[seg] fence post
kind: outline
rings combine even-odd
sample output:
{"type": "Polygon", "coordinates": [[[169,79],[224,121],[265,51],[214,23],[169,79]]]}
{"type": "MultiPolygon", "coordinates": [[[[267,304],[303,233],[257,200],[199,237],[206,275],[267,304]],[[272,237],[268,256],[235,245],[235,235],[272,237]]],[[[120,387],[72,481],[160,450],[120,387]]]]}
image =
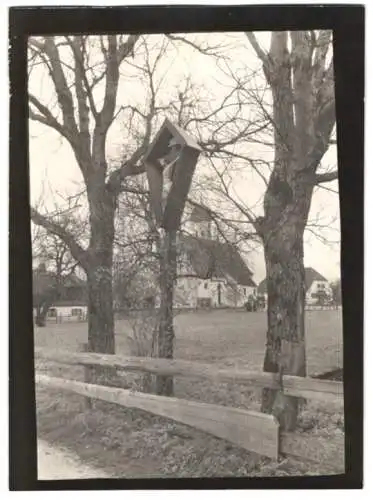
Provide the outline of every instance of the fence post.
{"type": "MultiPolygon", "coordinates": [[[[102,385],[110,387],[122,387],[120,380],[117,375],[117,370],[115,367],[107,366],[88,366],[84,365],[84,380],[86,383],[90,383],[102,385]]],[[[90,352],[88,343],[81,343],[80,346],[80,352],[90,352]]],[[[93,401],[88,398],[87,403],[88,408],[93,408],[93,401]]]]}
{"type": "MultiPolygon", "coordinates": [[[[91,383],[93,374],[92,373],[92,368],[85,365],[83,366],[84,374],[84,382],[87,383],[91,383]]],[[[84,397],[85,406],[88,410],[93,408],[93,404],[92,399],[88,397],[84,397]]],[[[88,343],[84,343],[80,344],[80,352],[89,352],[88,347],[88,343]]]]}

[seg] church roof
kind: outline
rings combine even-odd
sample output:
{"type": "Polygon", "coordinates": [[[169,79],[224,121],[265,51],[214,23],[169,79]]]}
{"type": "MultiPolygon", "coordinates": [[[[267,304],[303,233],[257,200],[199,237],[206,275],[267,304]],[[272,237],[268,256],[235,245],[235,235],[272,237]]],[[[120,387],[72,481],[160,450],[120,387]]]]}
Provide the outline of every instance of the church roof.
{"type": "Polygon", "coordinates": [[[204,207],[199,205],[195,205],[191,213],[190,217],[190,221],[193,222],[199,222],[210,221],[213,219],[208,209],[204,207]]]}
{"type": "Polygon", "coordinates": [[[214,277],[226,278],[230,276],[239,284],[245,286],[255,287],[256,285],[252,278],[253,273],[248,267],[237,249],[231,243],[225,243],[214,240],[204,239],[186,235],[182,235],[179,243],[188,256],[195,273],[199,278],[204,279],[214,277]]]}

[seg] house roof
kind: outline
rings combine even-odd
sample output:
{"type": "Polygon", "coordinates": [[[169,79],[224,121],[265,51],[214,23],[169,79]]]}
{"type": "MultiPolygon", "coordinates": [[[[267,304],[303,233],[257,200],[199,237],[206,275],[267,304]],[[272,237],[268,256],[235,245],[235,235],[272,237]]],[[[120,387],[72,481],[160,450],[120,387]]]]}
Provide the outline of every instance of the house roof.
{"type": "MultiPolygon", "coordinates": [[[[306,267],[308,268],[305,268],[305,287],[308,291],[314,281],[322,281],[327,282],[326,278],[324,277],[314,269],[310,267],[306,267]]],[[[260,294],[267,293],[267,288],[266,279],[262,280],[258,287],[258,293],[260,294]]]]}
{"type": "Polygon", "coordinates": [[[258,288],[257,292],[260,294],[267,293],[267,288],[266,279],[263,279],[258,286],[258,288]]]}
{"type": "Polygon", "coordinates": [[[224,243],[214,240],[198,238],[191,236],[184,235],[180,237],[180,244],[189,257],[195,273],[199,278],[204,279],[215,277],[227,278],[229,276],[235,280],[239,285],[255,287],[256,285],[252,278],[252,272],[245,263],[237,249],[229,243],[224,243]]]}
{"type": "Polygon", "coordinates": [[[87,301],[81,300],[57,300],[55,301],[54,301],[51,307],[83,307],[87,306],[87,301]]]}
{"type": "MultiPolygon", "coordinates": [[[[38,268],[33,270],[32,278],[33,282],[33,294],[36,295],[43,294],[50,290],[54,289],[56,286],[56,275],[52,272],[46,270],[42,268],[38,268]]],[[[86,286],[86,281],[80,278],[74,274],[72,274],[64,278],[63,284],[65,288],[77,288],[86,286]]]]}
{"type": "Polygon", "coordinates": [[[324,277],[314,269],[310,267],[311,268],[305,268],[305,280],[306,290],[310,290],[309,289],[314,281],[322,281],[327,282],[326,278],[324,277]]]}

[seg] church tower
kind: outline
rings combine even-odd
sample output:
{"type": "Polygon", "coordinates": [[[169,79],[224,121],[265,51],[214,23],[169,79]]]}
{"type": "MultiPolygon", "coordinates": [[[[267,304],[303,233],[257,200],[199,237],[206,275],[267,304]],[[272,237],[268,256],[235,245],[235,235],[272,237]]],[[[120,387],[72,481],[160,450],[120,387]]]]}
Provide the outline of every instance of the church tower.
{"type": "Polygon", "coordinates": [[[208,209],[201,206],[193,206],[190,215],[186,224],[186,229],[188,233],[198,238],[202,239],[217,240],[217,230],[216,225],[211,214],[208,209]]]}

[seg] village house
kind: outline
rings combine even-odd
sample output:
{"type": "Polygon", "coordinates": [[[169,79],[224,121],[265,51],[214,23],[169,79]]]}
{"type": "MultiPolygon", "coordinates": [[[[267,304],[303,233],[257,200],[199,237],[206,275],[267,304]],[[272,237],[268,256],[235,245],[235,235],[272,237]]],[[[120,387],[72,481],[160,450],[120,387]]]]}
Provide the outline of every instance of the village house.
{"type": "Polygon", "coordinates": [[[85,281],[73,275],[68,278],[61,297],[55,300],[50,308],[49,308],[47,316],[49,318],[60,318],[64,321],[69,320],[86,320],[88,308],[87,301],[87,285],[85,281]]]}
{"type": "Polygon", "coordinates": [[[64,321],[69,320],[84,320],[87,316],[87,288],[86,281],[79,277],[74,273],[66,277],[63,277],[61,285],[57,288],[57,280],[55,274],[47,270],[44,264],[40,264],[37,269],[33,270],[34,315],[36,315],[36,304],[46,303],[50,304],[47,314],[47,319],[59,318],[64,321]]]}
{"type": "MultiPolygon", "coordinates": [[[[331,303],[333,298],[333,294],[331,286],[327,279],[310,266],[305,269],[305,288],[306,294],[305,296],[306,306],[319,305],[326,305],[331,303]]],[[[267,293],[266,278],[258,285],[258,296],[263,297],[267,305],[267,293]]]]}

